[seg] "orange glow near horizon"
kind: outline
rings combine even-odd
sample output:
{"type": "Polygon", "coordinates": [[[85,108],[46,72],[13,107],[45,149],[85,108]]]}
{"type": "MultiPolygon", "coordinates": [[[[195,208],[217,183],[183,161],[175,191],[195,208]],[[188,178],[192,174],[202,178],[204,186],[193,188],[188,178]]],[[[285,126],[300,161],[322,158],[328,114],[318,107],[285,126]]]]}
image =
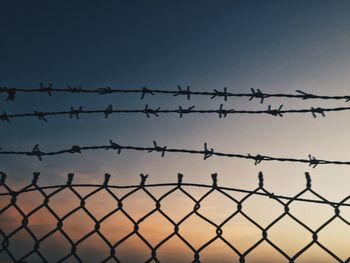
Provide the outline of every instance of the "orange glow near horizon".
{"type": "MultiPolygon", "coordinates": [[[[312,234],[292,220],[288,215],[268,230],[268,238],[291,257],[312,241],[312,234]]],[[[223,232],[222,237],[242,253],[247,250],[262,238],[262,231],[241,214],[237,214],[222,227],[223,232]]],[[[264,228],[276,218],[283,213],[283,207],[274,200],[261,196],[252,196],[243,203],[243,212],[264,228]]],[[[216,227],[194,214],[178,226],[180,235],[197,250],[216,235],[216,227]]],[[[235,212],[237,207],[236,203],[216,191],[204,199],[198,212],[218,225],[235,212]]],[[[173,224],[157,211],[139,224],[138,232],[153,248],[174,231],[173,224]]],[[[348,245],[350,241],[350,236],[344,223],[337,219],[319,233],[319,241],[336,254],[345,258],[348,252],[348,245]]],[[[133,224],[126,215],[119,211],[101,222],[100,233],[113,245],[132,232],[134,228],[133,224]]],[[[118,259],[127,262],[143,262],[151,256],[151,250],[135,233],[116,248],[118,259]]],[[[180,253],[182,262],[192,262],[194,253],[178,236],[175,235],[157,249],[157,258],[163,262],[178,262],[180,253]]],[[[193,210],[194,202],[178,190],[161,201],[161,210],[171,218],[174,222],[178,222],[193,210]]],[[[294,215],[302,221],[307,223],[314,230],[332,217],[332,212],[323,204],[313,204],[309,206],[318,208],[310,211],[300,203],[296,202],[289,207],[294,215]],[[317,209],[320,215],[328,213],[328,217],[314,216],[317,209]]],[[[75,242],[94,229],[95,223],[81,208],[65,219],[62,229],[75,242]]],[[[155,202],[140,190],[123,200],[123,208],[136,222],[155,208],[155,202]]],[[[101,260],[109,255],[109,248],[96,232],[88,238],[79,244],[77,252],[84,262],[90,262],[92,252],[94,262],[101,260]]],[[[219,238],[200,252],[201,262],[230,262],[239,260],[237,254],[219,238]]],[[[85,207],[98,221],[117,207],[117,203],[106,190],[102,190],[86,200],[85,207]]],[[[35,236],[39,239],[56,227],[57,221],[54,216],[50,214],[45,207],[30,215],[28,226],[35,236]]],[[[48,258],[56,260],[70,252],[69,242],[57,231],[43,242],[40,247],[48,258]]],[[[62,217],[77,207],[80,202],[70,190],[66,189],[50,199],[49,205],[54,209],[58,216],[62,217]]],[[[288,262],[285,258],[265,241],[245,257],[248,262],[288,262]]],[[[21,225],[21,216],[13,207],[3,212],[0,218],[1,228],[8,234],[21,225]]],[[[22,229],[11,238],[9,249],[16,250],[20,254],[32,249],[32,238],[22,229]]],[[[22,211],[26,214],[42,203],[43,199],[38,192],[30,192],[19,196],[17,202],[22,211]]],[[[298,262],[327,262],[330,257],[315,244],[298,258],[298,262]]],[[[199,190],[191,188],[186,188],[197,200],[209,189],[199,190]]],[[[170,188],[164,190],[150,189],[157,198],[170,188]]],[[[77,191],[83,196],[93,190],[92,188],[82,188],[77,191]]],[[[119,198],[130,190],[112,190],[119,198]]],[[[2,195],[0,204],[3,208],[10,200],[2,195]]],[[[237,200],[244,195],[231,193],[237,200]]]]}

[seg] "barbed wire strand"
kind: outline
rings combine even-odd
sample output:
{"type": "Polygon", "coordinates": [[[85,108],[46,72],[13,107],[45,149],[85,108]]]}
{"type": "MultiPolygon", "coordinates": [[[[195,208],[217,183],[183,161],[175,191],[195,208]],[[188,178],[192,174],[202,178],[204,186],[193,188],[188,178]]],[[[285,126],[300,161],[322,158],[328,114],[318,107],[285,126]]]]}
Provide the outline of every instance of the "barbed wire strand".
{"type": "Polygon", "coordinates": [[[81,85],[75,86],[68,85],[66,88],[54,88],[51,83],[47,84],[41,83],[39,88],[28,89],[14,88],[9,88],[4,86],[0,87],[0,93],[7,93],[6,101],[15,101],[17,93],[47,93],[50,97],[54,93],[72,93],[76,94],[87,93],[93,93],[103,95],[116,93],[133,94],[141,94],[140,98],[144,99],[146,95],[166,94],[176,96],[185,96],[189,101],[192,96],[207,96],[211,99],[218,98],[223,98],[226,102],[228,98],[237,97],[246,97],[250,100],[259,99],[262,104],[266,98],[289,98],[307,100],[313,99],[314,100],[343,100],[346,102],[350,101],[350,95],[320,95],[308,93],[300,90],[296,90],[297,94],[275,93],[265,93],[258,89],[251,89],[249,93],[238,93],[228,92],[226,87],[222,90],[214,89],[211,91],[192,91],[188,85],[185,89],[179,85],[177,86],[178,90],[171,90],[153,89],[145,87],[137,89],[115,89],[110,87],[91,89],[84,89],[81,85]]]}
{"type": "Polygon", "coordinates": [[[254,115],[263,114],[269,115],[277,117],[282,117],[286,114],[302,114],[311,113],[315,119],[318,115],[325,117],[325,112],[336,112],[349,111],[350,107],[339,107],[333,108],[313,107],[305,109],[289,109],[283,110],[283,104],[277,108],[272,108],[270,104],[266,110],[245,110],[225,109],[222,103],[218,109],[195,109],[195,105],[184,109],[181,105],[176,109],[161,109],[161,107],[151,108],[147,105],[142,109],[114,109],[112,105],[110,105],[104,109],[90,110],[84,110],[82,106],[76,108],[72,107],[67,111],[55,111],[51,112],[37,111],[30,113],[8,114],[4,110],[0,115],[0,121],[10,122],[10,120],[16,118],[35,117],[39,120],[47,122],[48,121],[47,117],[50,116],[66,115],[71,119],[80,119],[80,114],[103,114],[106,119],[113,114],[144,114],[148,119],[152,116],[157,117],[161,114],[178,114],[180,118],[188,114],[216,114],[220,118],[224,118],[229,115],[240,114],[250,114],[254,115]]]}
{"type": "Polygon", "coordinates": [[[87,146],[73,145],[71,148],[45,152],[40,150],[39,144],[36,144],[31,151],[26,151],[4,150],[0,149],[0,155],[20,155],[37,157],[40,162],[44,156],[55,156],[65,154],[71,154],[82,153],[83,151],[96,150],[112,150],[117,151],[118,154],[121,154],[122,150],[127,150],[140,151],[149,153],[156,152],[161,152],[161,157],[165,157],[165,153],[178,153],[202,155],[204,160],[205,160],[213,156],[235,158],[253,160],[255,165],[257,165],[264,161],[290,162],[295,163],[305,163],[314,168],[320,165],[332,164],[335,165],[350,165],[350,161],[326,160],[318,159],[310,154],[308,159],[284,157],[276,157],[258,154],[254,155],[237,153],[227,153],[215,151],[213,148],[208,148],[207,143],[204,143],[204,150],[169,148],[166,146],[159,146],[157,142],[153,140],[153,146],[148,147],[138,146],[124,146],[116,143],[109,139],[109,145],[87,146]]]}
{"type": "Polygon", "coordinates": [[[98,235],[108,248],[106,257],[100,262],[107,262],[113,259],[117,262],[121,262],[120,258],[119,246],[132,237],[137,236],[150,251],[150,257],[144,262],[160,262],[158,252],[160,247],[164,246],[172,237],[177,236],[193,253],[194,258],[193,263],[201,263],[201,252],[218,239],[222,241],[239,257],[239,263],[245,263],[247,256],[264,242],[266,242],[289,262],[293,263],[313,245],[317,246],[337,262],[350,263],[350,257],[344,260],[333,251],[325,246],[319,239],[319,233],[337,219],[350,226],[350,222],[345,219],[341,214],[339,207],[349,200],[349,195],[338,204],[333,203],[312,189],[310,173],[305,173],[306,181],[306,187],[289,200],[285,202],[266,189],[262,172],[258,174],[259,183],[258,187],[239,199],[229,194],[218,186],[218,174],[212,174],[212,186],[197,200],[184,186],[182,174],[178,174],[178,181],[172,188],[157,198],[148,190],[149,186],[145,183],[149,175],[141,174],[141,182],[119,198],[110,188],[109,182],[111,175],[106,173],[104,182],[83,196],[73,183],[74,174],[70,173],[66,184],[50,193],[45,192],[38,183],[39,173],[34,173],[32,182],[16,193],[6,182],[6,174],[1,173],[0,184],[11,196],[9,203],[0,209],[0,215],[12,208],[16,210],[22,219],[18,227],[13,230],[7,230],[6,227],[0,226],[0,235],[2,239],[0,253],[4,253],[14,262],[23,262],[35,254],[43,262],[49,262],[43,254],[42,244],[53,235],[60,234],[69,243],[68,254],[63,255],[57,262],[63,262],[72,258],[79,262],[83,262],[78,252],[80,243],[94,235],[98,235]],[[334,214],[322,224],[314,230],[292,214],[290,206],[296,199],[305,194],[312,194],[322,203],[327,204],[334,209],[334,214]],[[311,236],[311,241],[306,244],[301,245],[301,249],[291,256],[269,237],[269,230],[279,222],[286,217],[301,226],[311,236]],[[240,250],[223,235],[225,231],[224,226],[237,215],[241,216],[261,232],[261,237],[244,251],[240,250]],[[282,213],[274,219],[267,226],[263,226],[243,209],[246,201],[259,192],[264,193],[283,207],[282,213]],[[195,216],[203,220],[210,226],[214,227],[216,235],[200,246],[196,248],[182,234],[181,229],[184,222],[195,216]],[[205,199],[211,196],[215,192],[235,203],[236,207],[221,223],[217,223],[208,215],[203,215],[201,208],[205,199]],[[173,231],[154,245],[149,242],[140,229],[140,225],[155,214],[164,219],[172,225],[173,231]],[[120,213],[125,216],[133,226],[133,230],[117,241],[112,243],[101,231],[102,224],[115,213],[120,213]],[[161,202],[177,190],[194,202],[193,210],[187,213],[179,220],[175,220],[165,212],[161,202]],[[72,240],[64,226],[65,221],[78,211],[85,213],[95,226],[77,240],[72,240]],[[146,198],[154,202],[155,207],[138,219],[134,219],[125,208],[123,204],[125,200],[138,192],[146,193],[146,198]],[[90,198],[104,190],[118,206],[98,220],[94,214],[86,205],[90,198]],[[33,231],[28,223],[31,217],[41,209],[46,209],[57,222],[53,229],[44,234],[39,236],[33,231]],[[58,215],[50,201],[54,196],[64,190],[70,191],[79,204],[62,216],[58,215]],[[43,197],[43,202],[28,212],[24,212],[17,201],[20,194],[25,193],[29,189],[35,189],[43,197]],[[12,238],[21,231],[26,231],[33,243],[33,247],[28,246],[28,251],[18,257],[10,246],[12,238]]]}

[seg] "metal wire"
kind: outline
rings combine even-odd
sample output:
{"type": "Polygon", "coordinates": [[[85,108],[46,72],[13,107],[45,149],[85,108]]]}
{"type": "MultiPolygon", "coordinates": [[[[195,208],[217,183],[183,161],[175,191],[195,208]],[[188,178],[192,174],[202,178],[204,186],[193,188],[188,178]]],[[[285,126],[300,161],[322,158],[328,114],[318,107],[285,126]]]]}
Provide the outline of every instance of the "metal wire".
{"type": "MultiPolygon", "coordinates": [[[[259,185],[256,189],[250,190],[218,186],[216,173],[212,175],[213,185],[183,183],[183,174],[178,174],[178,183],[152,184],[146,184],[147,175],[141,174],[141,184],[124,186],[116,185],[109,185],[110,174],[106,174],[103,184],[73,184],[73,174],[69,174],[67,184],[43,186],[38,185],[39,173],[35,173],[31,183],[18,191],[11,188],[6,182],[6,175],[0,172],[0,187],[6,191],[0,193],[0,197],[10,197],[9,202],[0,208],[0,218],[4,218],[4,214],[10,209],[15,209],[21,217],[21,223],[13,230],[9,231],[5,225],[0,224],[0,256],[6,256],[13,262],[25,262],[33,255],[38,257],[41,262],[52,262],[50,258],[45,257],[43,251],[43,244],[51,237],[56,234],[60,234],[69,244],[69,249],[57,262],[73,261],[84,262],[78,252],[82,242],[94,235],[98,236],[109,250],[102,262],[112,261],[121,262],[120,255],[120,248],[123,243],[135,236],[139,238],[149,250],[149,257],[145,262],[160,262],[157,254],[160,248],[167,245],[169,240],[173,237],[178,237],[184,245],[193,252],[193,262],[201,262],[203,253],[215,240],[220,240],[239,257],[239,262],[243,263],[250,254],[264,243],[268,243],[277,252],[289,262],[294,262],[313,246],[317,246],[326,253],[332,257],[335,262],[343,262],[350,263],[350,257],[342,258],[320,241],[318,237],[321,232],[337,218],[350,227],[350,222],[341,215],[340,207],[350,207],[350,195],[338,202],[330,201],[312,189],[310,175],[306,172],[306,188],[293,196],[276,195],[265,188],[263,175],[259,172],[259,185]],[[291,219],[307,231],[310,236],[310,242],[295,254],[289,254],[281,248],[280,244],[272,241],[269,237],[269,232],[278,222],[287,217],[291,219]],[[242,216],[256,227],[261,233],[261,238],[246,250],[241,250],[224,237],[225,225],[238,215],[242,216]],[[255,196],[261,196],[269,198],[283,207],[283,213],[277,217],[265,227],[260,224],[250,215],[244,211],[244,203],[255,196]],[[334,209],[334,214],[317,229],[313,229],[291,213],[290,205],[295,202],[309,203],[329,206],[334,209]],[[208,241],[197,248],[186,239],[181,233],[181,229],[184,223],[193,217],[198,217],[216,229],[214,236],[208,241]],[[235,209],[229,216],[219,224],[201,213],[202,202],[215,193],[231,200],[235,209]],[[147,221],[155,212],[173,226],[172,233],[154,245],[141,233],[139,225],[147,221]],[[180,191],[193,201],[193,210],[177,222],[162,210],[162,202],[174,193],[180,191]],[[116,213],[123,214],[133,227],[132,231],[116,242],[112,243],[100,231],[101,226],[105,221],[116,213]],[[65,231],[63,227],[66,221],[78,211],[85,213],[94,224],[94,229],[76,241],[72,239],[69,232],[65,231]],[[144,192],[156,207],[139,219],[133,218],[122,205],[126,198],[132,198],[136,192],[144,192]],[[107,192],[117,207],[98,220],[85,205],[87,200],[100,192],[107,192]],[[51,229],[41,237],[37,236],[29,224],[30,219],[42,209],[47,210],[55,219],[57,223],[51,229]],[[60,217],[50,202],[53,197],[63,191],[69,191],[74,194],[74,198],[79,201],[79,205],[64,215],[60,217]],[[17,255],[16,251],[10,246],[16,234],[24,230],[32,241],[32,247],[22,255],[17,255]],[[39,193],[42,197],[42,204],[25,213],[23,208],[16,200],[25,193],[39,193]],[[185,188],[189,186],[209,190],[203,195],[197,199],[185,188]],[[157,199],[151,192],[150,188],[173,187],[157,199]],[[111,189],[128,189],[126,194],[118,197],[111,189]],[[84,196],[77,190],[82,187],[94,189],[84,196]],[[240,200],[232,196],[233,191],[245,194],[240,200]],[[315,199],[302,198],[305,193],[314,195],[315,199]]],[[[11,118],[34,117],[46,122],[49,116],[66,115],[70,118],[79,119],[81,114],[102,114],[106,118],[113,114],[144,114],[148,118],[153,116],[157,117],[162,114],[177,114],[181,118],[187,114],[215,114],[221,119],[233,114],[265,114],[278,117],[282,117],[287,114],[311,113],[315,119],[318,115],[325,117],[325,112],[334,112],[349,111],[350,107],[325,108],[321,107],[305,109],[283,109],[283,105],[277,108],[273,108],[269,105],[266,110],[246,110],[224,109],[222,103],[218,109],[214,110],[201,109],[197,110],[194,106],[186,108],[180,106],[176,109],[149,108],[147,104],[144,109],[115,109],[111,104],[104,109],[90,110],[83,110],[83,107],[76,108],[72,107],[67,111],[46,112],[38,111],[31,113],[8,114],[4,111],[0,116],[0,120],[10,122],[11,118]]],[[[110,140],[108,145],[86,146],[75,145],[68,149],[63,149],[52,151],[41,151],[38,144],[30,151],[0,150],[1,155],[20,155],[37,157],[41,161],[43,157],[56,155],[81,153],[90,150],[114,150],[119,154],[125,150],[143,151],[148,153],[159,152],[163,158],[166,153],[181,153],[202,155],[204,160],[214,156],[253,160],[256,165],[264,161],[271,161],[301,163],[305,163],[314,168],[321,164],[350,165],[350,161],[325,160],[319,159],[311,155],[307,158],[275,157],[257,154],[225,153],[216,151],[205,143],[203,150],[171,148],[160,146],[154,141],[151,147],[120,145],[110,140]]],[[[84,89],[80,86],[63,89],[54,89],[51,84],[47,87],[42,83],[39,89],[23,89],[0,87],[0,93],[7,93],[6,101],[15,101],[17,93],[47,93],[51,96],[53,92],[62,93],[93,93],[98,94],[125,93],[140,94],[142,100],[146,95],[165,94],[176,96],[184,96],[189,100],[194,96],[207,96],[211,99],[218,97],[226,99],[233,97],[247,97],[251,100],[258,99],[263,103],[264,99],[276,97],[300,99],[339,100],[350,101],[350,96],[323,96],[311,94],[298,90],[296,94],[268,94],[258,90],[251,89],[251,93],[229,93],[227,89],[201,92],[191,91],[189,87],[182,89],[179,85],[178,90],[161,90],[144,88],[131,90],[106,88],[92,89],[84,89]]]]}
{"type": "Polygon", "coordinates": [[[237,97],[246,97],[250,99],[248,100],[259,99],[262,104],[266,98],[289,98],[307,100],[311,99],[324,100],[343,100],[347,103],[350,99],[350,95],[331,95],[331,96],[311,94],[300,90],[296,90],[297,94],[272,93],[265,93],[258,89],[251,89],[251,93],[236,93],[228,92],[226,87],[222,90],[215,89],[212,91],[191,91],[189,86],[182,88],[179,84],[177,90],[170,90],[152,89],[145,87],[138,89],[114,89],[110,87],[91,89],[84,89],[81,85],[77,86],[72,86],[68,85],[67,88],[54,88],[50,82],[48,85],[41,83],[39,88],[27,89],[0,87],[0,93],[7,93],[6,101],[15,101],[17,93],[47,93],[50,97],[54,93],[91,93],[103,95],[115,93],[128,94],[141,94],[141,100],[147,95],[164,94],[176,96],[185,96],[189,101],[192,96],[206,96],[212,99],[222,97],[226,102],[228,98],[237,97]]]}
{"type": "Polygon", "coordinates": [[[308,159],[283,157],[274,157],[265,155],[257,154],[256,155],[236,153],[225,153],[216,151],[212,148],[208,148],[207,143],[204,143],[204,150],[169,148],[166,146],[159,146],[156,141],[153,141],[153,146],[149,147],[137,146],[124,146],[116,143],[109,139],[109,145],[87,146],[83,146],[75,145],[68,149],[63,149],[52,151],[41,151],[37,143],[31,151],[26,151],[4,150],[0,149],[0,155],[20,155],[37,157],[40,162],[44,156],[53,156],[65,154],[71,154],[82,153],[83,151],[94,150],[115,150],[119,154],[121,154],[122,150],[126,150],[141,151],[149,153],[156,152],[160,152],[162,157],[164,157],[166,153],[180,153],[202,155],[204,160],[205,160],[213,156],[235,158],[253,160],[255,165],[265,161],[289,162],[296,163],[305,163],[314,168],[320,165],[332,164],[335,165],[350,165],[350,161],[326,160],[319,159],[309,154],[308,159]]]}
{"type": "Polygon", "coordinates": [[[255,115],[259,115],[263,114],[278,117],[282,117],[286,114],[307,114],[311,113],[314,118],[316,118],[318,114],[325,118],[325,112],[336,112],[349,111],[350,107],[344,107],[328,108],[318,107],[316,108],[312,107],[308,109],[290,109],[282,110],[283,104],[277,108],[271,108],[270,104],[266,110],[246,110],[224,109],[222,103],[218,109],[195,109],[195,105],[184,109],[181,105],[176,109],[162,109],[159,107],[155,108],[151,108],[147,105],[142,109],[114,109],[112,105],[110,105],[104,109],[84,110],[82,106],[78,108],[71,107],[69,111],[51,111],[53,112],[36,111],[29,113],[8,114],[4,111],[0,116],[0,120],[8,122],[12,119],[18,118],[33,117],[46,122],[48,121],[47,116],[53,116],[64,115],[69,116],[70,119],[74,118],[79,119],[81,114],[100,114],[107,118],[113,114],[144,114],[148,119],[152,116],[157,117],[161,114],[178,114],[181,119],[184,115],[193,114],[215,114],[220,118],[224,118],[230,115],[244,114],[255,115]]]}
{"type": "Polygon", "coordinates": [[[141,180],[138,185],[122,186],[115,186],[109,185],[110,175],[106,173],[103,184],[88,185],[73,184],[73,174],[68,174],[68,179],[66,185],[43,187],[38,184],[39,173],[35,173],[31,183],[18,191],[14,191],[6,182],[6,175],[1,173],[0,186],[7,191],[0,196],[7,195],[11,196],[9,203],[0,210],[0,217],[9,209],[14,208],[22,218],[21,222],[13,231],[8,231],[5,225],[0,225],[0,236],[2,240],[0,251],[0,255],[5,255],[13,262],[25,262],[30,257],[35,255],[43,262],[52,262],[44,256],[43,244],[53,235],[59,234],[69,243],[69,247],[57,262],[63,262],[74,259],[79,262],[83,262],[78,252],[82,242],[94,235],[98,236],[108,249],[109,253],[106,254],[101,262],[121,262],[119,249],[123,243],[135,236],[139,238],[149,251],[149,258],[144,262],[160,262],[157,253],[160,248],[166,246],[168,241],[173,237],[178,237],[181,242],[193,252],[193,262],[201,262],[201,255],[209,245],[220,239],[234,253],[239,257],[239,262],[243,263],[252,252],[264,243],[270,244],[272,248],[289,262],[294,262],[311,247],[315,245],[333,258],[334,262],[350,262],[350,257],[344,259],[320,242],[318,238],[319,234],[338,218],[348,226],[350,226],[350,222],[341,215],[340,206],[349,206],[350,195],[338,202],[332,202],[313,190],[310,175],[306,172],[306,187],[298,193],[292,197],[281,197],[272,193],[265,188],[263,175],[260,171],[258,187],[253,190],[241,190],[219,186],[217,180],[217,174],[212,174],[212,185],[200,185],[183,183],[183,174],[178,174],[177,183],[150,185],[146,184],[147,175],[141,174],[141,180]],[[310,242],[294,254],[289,254],[282,249],[279,243],[273,242],[269,237],[269,231],[284,218],[289,218],[302,227],[310,238],[310,242]],[[246,250],[240,250],[224,237],[225,225],[238,215],[243,216],[245,220],[253,224],[256,229],[261,232],[261,238],[246,250]],[[334,214],[317,228],[313,229],[292,214],[290,207],[293,202],[301,201],[305,203],[305,200],[329,206],[334,209],[334,214]],[[283,207],[283,213],[275,218],[271,223],[264,227],[244,211],[244,204],[250,199],[258,195],[265,196],[283,207]],[[183,235],[181,231],[184,223],[194,216],[204,220],[208,225],[216,229],[213,237],[196,249],[183,235]],[[220,223],[216,223],[208,216],[203,215],[201,208],[203,209],[203,201],[216,192],[224,198],[228,198],[233,204],[231,214],[220,223]],[[171,233],[155,245],[151,244],[140,230],[140,225],[148,220],[155,212],[174,227],[171,233]],[[183,192],[193,203],[193,210],[179,220],[175,220],[162,210],[162,202],[176,192],[183,192]],[[100,230],[105,221],[116,213],[124,215],[133,227],[132,231],[116,242],[111,242],[100,230]],[[63,228],[66,221],[78,211],[84,212],[94,224],[94,228],[76,241],[71,238],[69,232],[63,228]],[[139,192],[143,192],[155,204],[154,208],[139,219],[135,219],[123,206],[123,202],[139,192]],[[110,199],[116,204],[116,208],[109,212],[100,219],[96,218],[86,205],[90,198],[102,191],[107,192],[110,199]],[[45,209],[54,217],[57,222],[48,232],[39,237],[34,233],[28,223],[33,216],[41,209],[45,209]],[[50,203],[53,197],[64,190],[72,192],[75,199],[79,201],[79,205],[60,217],[50,203]],[[19,231],[27,231],[33,244],[21,255],[17,255],[15,251],[10,248],[11,241],[19,231]],[[42,204],[25,213],[17,201],[22,193],[35,192],[40,194],[42,198],[42,204]],[[185,186],[202,187],[209,189],[197,200],[185,186]],[[173,187],[157,198],[151,193],[150,188],[158,188],[171,185],[173,187]],[[118,197],[111,189],[118,188],[129,189],[126,193],[118,197]],[[85,186],[92,190],[83,196],[77,189],[85,186]],[[231,196],[231,191],[245,193],[241,199],[231,196]],[[303,194],[312,194],[316,199],[301,199],[303,194]],[[47,189],[53,190],[48,194],[47,189]]]}

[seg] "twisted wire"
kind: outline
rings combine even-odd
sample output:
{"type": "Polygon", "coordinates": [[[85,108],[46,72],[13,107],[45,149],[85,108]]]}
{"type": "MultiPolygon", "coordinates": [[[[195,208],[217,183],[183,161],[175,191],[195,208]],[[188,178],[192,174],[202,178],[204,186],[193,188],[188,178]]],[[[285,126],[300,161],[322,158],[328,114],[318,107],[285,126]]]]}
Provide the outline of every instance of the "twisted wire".
{"type": "Polygon", "coordinates": [[[327,160],[319,159],[309,153],[308,159],[300,158],[276,157],[258,154],[254,155],[237,153],[227,153],[216,151],[212,148],[208,148],[207,143],[204,143],[204,149],[202,150],[189,149],[169,148],[166,146],[159,146],[156,141],[153,141],[153,146],[147,147],[139,146],[121,145],[109,140],[109,145],[87,146],[74,145],[70,148],[53,151],[41,151],[38,144],[36,144],[31,151],[26,151],[4,150],[0,149],[0,155],[15,155],[32,156],[37,157],[40,162],[44,156],[53,156],[65,154],[79,154],[85,151],[94,150],[110,150],[117,151],[118,154],[121,154],[122,150],[127,150],[140,151],[149,153],[156,152],[161,152],[161,157],[165,157],[165,153],[182,153],[187,154],[202,155],[204,160],[205,160],[213,156],[224,157],[253,160],[255,165],[257,165],[264,161],[288,162],[297,163],[305,163],[314,168],[320,165],[332,164],[335,165],[350,165],[350,161],[327,160]]]}
{"type": "Polygon", "coordinates": [[[16,88],[0,87],[0,93],[4,93],[7,94],[6,101],[15,101],[17,93],[47,93],[50,97],[54,93],[67,93],[82,94],[80,93],[98,94],[103,95],[116,93],[123,94],[141,94],[141,99],[144,99],[146,95],[150,95],[163,94],[177,96],[183,96],[190,100],[192,96],[206,96],[211,98],[209,99],[219,98],[223,98],[226,102],[228,98],[237,97],[246,97],[250,100],[259,99],[262,104],[266,98],[283,98],[307,100],[342,100],[346,102],[350,101],[350,95],[320,95],[308,93],[300,90],[296,90],[296,94],[278,93],[267,93],[263,92],[259,89],[251,89],[249,93],[238,93],[228,92],[226,87],[222,90],[214,89],[211,91],[192,91],[188,85],[185,89],[179,85],[178,85],[176,90],[153,89],[145,87],[137,89],[117,89],[109,87],[92,89],[86,89],[81,86],[73,86],[69,85],[65,88],[53,88],[53,86],[50,82],[48,85],[41,83],[39,88],[26,89],[20,88],[16,88]]]}
{"type": "Polygon", "coordinates": [[[178,114],[181,119],[184,115],[193,114],[215,114],[220,118],[224,118],[230,115],[244,114],[257,115],[263,114],[278,117],[282,117],[286,114],[307,114],[311,113],[315,119],[318,115],[325,117],[325,112],[338,112],[349,111],[350,107],[338,107],[332,108],[314,107],[302,109],[283,109],[283,104],[277,108],[272,108],[270,104],[266,110],[245,110],[225,109],[222,103],[218,109],[195,109],[195,105],[184,109],[181,105],[176,109],[161,109],[161,107],[151,108],[147,105],[142,109],[114,109],[112,105],[110,105],[104,109],[84,110],[82,106],[78,108],[71,107],[70,110],[64,111],[55,111],[51,112],[37,111],[30,113],[8,114],[4,110],[0,115],[0,121],[10,122],[11,119],[19,118],[34,117],[39,120],[47,122],[48,121],[47,117],[50,116],[66,115],[71,119],[73,118],[80,119],[80,115],[84,114],[102,114],[106,118],[113,114],[144,114],[148,119],[152,116],[157,117],[161,114],[165,115],[170,114],[178,114]]]}

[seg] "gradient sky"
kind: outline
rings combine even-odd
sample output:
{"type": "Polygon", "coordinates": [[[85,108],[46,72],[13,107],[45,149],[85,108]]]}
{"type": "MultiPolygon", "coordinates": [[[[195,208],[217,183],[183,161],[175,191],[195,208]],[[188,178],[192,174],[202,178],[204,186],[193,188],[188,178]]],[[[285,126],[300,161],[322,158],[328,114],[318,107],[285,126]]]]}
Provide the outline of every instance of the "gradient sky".
{"type": "MultiPolygon", "coordinates": [[[[350,68],[350,3],[345,1],[105,1],[97,3],[92,1],[10,1],[0,3],[0,86],[24,88],[37,88],[40,82],[52,82],[55,88],[80,85],[86,88],[110,87],[119,88],[136,88],[145,87],[174,90],[178,84],[200,91],[227,88],[232,92],[249,92],[250,88],[259,88],[265,92],[278,92],[293,93],[297,89],[312,93],[334,95],[349,94],[350,68]]],[[[0,123],[0,146],[4,149],[28,150],[38,143],[43,151],[75,145],[95,145],[106,144],[110,138],[121,144],[148,146],[155,140],[162,146],[202,149],[204,141],[217,151],[306,158],[310,153],[321,159],[350,160],[348,113],[329,113],[326,118],[314,118],[310,115],[287,115],[281,119],[271,116],[231,116],[221,120],[217,116],[189,115],[181,119],[176,116],[164,116],[148,119],[142,115],[114,115],[106,120],[99,116],[83,115],[80,120],[71,120],[66,117],[51,117],[47,123],[32,119],[15,119],[10,123],[0,123]]],[[[168,153],[163,159],[156,153],[125,152],[119,156],[111,152],[96,151],[87,153],[46,158],[41,162],[29,157],[0,157],[0,170],[8,174],[10,183],[21,185],[30,182],[32,171],[42,172],[41,180],[43,184],[63,183],[68,172],[75,172],[77,181],[101,182],[106,171],[113,175],[111,181],[116,184],[125,184],[139,181],[138,173],[150,174],[149,182],[163,182],[176,181],[177,171],[185,174],[185,181],[211,183],[210,174],[218,171],[220,185],[252,189],[257,186],[257,171],[263,171],[268,189],[277,194],[293,195],[305,187],[304,172],[309,171],[313,177],[315,189],[336,202],[349,194],[350,173],[347,167],[324,166],[313,169],[304,164],[276,163],[263,163],[255,167],[252,161],[225,159],[214,157],[203,162],[202,157],[168,153]]],[[[210,101],[205,98],[193,98],[190,102],[184,98],[159,95],[140,100],[138,95],[109,95],[103,96],[64,94],[45,95],[19,94],[15,102],[0,101],[0,109],[12,113],[31,112],[35,110],[67,110],[72,106],[87,109],[104,108],[109,104],[123,108],[140,108],[147,104],[164,108],[195,105],[199,108],[217,109],[223,100],[219,98],[210,101]]],[[[242,109],[265,109],[270,103],[274,108],[283,103],[284,108],[308,108],[312,106],[343,106],[346,102],[330,102],[269,99],[263,104],[243,98],[232,98],[223,104],[229,108],[242,109]]],[[[312,223],[324,221],[331,216],[316,208],[312,215],[299,207],[299,215],[312,223]]],[[[263,212],[263,202],[252,206],[252,210],[263,212]]],[[[340,254],[350,247],[335,246],[340,254]]],[[[342,211],[346,217],[350,217],[350,210],[342,211]]],[[[217,209],[222,212],[226,206],[222,204],[217,209]]]]}

